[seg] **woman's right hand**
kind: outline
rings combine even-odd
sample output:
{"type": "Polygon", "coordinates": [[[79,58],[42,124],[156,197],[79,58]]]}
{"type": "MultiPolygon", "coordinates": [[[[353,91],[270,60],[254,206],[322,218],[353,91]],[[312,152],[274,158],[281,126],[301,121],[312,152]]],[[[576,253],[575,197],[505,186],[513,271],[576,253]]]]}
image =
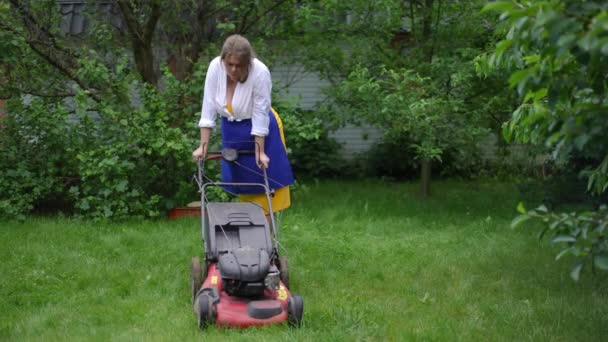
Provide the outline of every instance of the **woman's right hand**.
{"type": "Polygon", "coordinates": [[[206,145],[202,146],[200,146],[195,150],[193,151],[192,156],[194,160],[203,159],[206,155],[206,145]]]}

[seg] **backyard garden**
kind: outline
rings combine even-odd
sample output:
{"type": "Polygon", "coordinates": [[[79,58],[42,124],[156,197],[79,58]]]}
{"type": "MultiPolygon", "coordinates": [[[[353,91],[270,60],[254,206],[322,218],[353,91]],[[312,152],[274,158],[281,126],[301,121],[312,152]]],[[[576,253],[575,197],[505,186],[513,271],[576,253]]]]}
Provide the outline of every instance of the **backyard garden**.
{"type": "MultiPolygon", "coordinates": [[[[257,340],[340,341],[481,340],[600,341],[608,339],[608,194],[608,82],[608,6],[602,1],[547,0],[543,1],[360,0],[344,1],[106,1],[4,0],[0,2],[0,284],[0,340],[257,340]],[[296,180],[291,187],[291,206],[280,215],[278,252],[289,259],[289,290],[304,298],[304,315],[300,325],[282,324],[243,329],[199,325],[201,313],[192,309],[191,258],[204,256],[200,217],[171,217],[173,211],[200,199],[192,151],[198,146],[202,94],[209,62],[219,54],[223,40],[234,32],[246,36],[275,79],[286,76],[272,70],[299,70],[294,79],[313,76],[323,81],[312,99],[295,83],[274,83],[272,105],[282,118],[289,160],[296,180]],[[381,130],[381,140],[336,141],[332,133],[353,126],[381,130]],[[367,151],[345,156],[344,143],[368,143],[367,151]]],[[[206,200],[234,203],[235,197],[216,188],[206,193],[206,200]]],[[[208,164],[208,179],[220,179],[219,163],[208,164]]],[[[220,135],[214,134],[210,143],[219,147],[220,135]]]]}

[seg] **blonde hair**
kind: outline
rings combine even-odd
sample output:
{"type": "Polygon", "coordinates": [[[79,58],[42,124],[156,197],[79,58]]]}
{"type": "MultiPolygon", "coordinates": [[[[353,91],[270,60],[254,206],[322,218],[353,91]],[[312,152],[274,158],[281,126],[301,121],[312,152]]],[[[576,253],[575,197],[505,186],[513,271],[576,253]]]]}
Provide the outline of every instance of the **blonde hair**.
{"type": "Polygon", "coordinates": [[[250,43],[246,38],[242,36],[237,34],[233,34],[226,39],[223,45],[221,53],[221,59],[223,60],[228,57],[232,56],[236,56],[241,62],[245,62],[251,63],[255,55],[250,43]]]}

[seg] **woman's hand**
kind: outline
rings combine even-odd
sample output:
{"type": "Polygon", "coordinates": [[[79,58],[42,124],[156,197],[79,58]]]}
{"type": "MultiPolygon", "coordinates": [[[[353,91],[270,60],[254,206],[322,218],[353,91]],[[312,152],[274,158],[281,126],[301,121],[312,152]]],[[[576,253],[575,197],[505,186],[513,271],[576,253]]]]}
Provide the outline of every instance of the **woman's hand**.
{"type": "Polygon", "coordinates": [[[206,154],[206,145],[207,147],[206,143],[204,146],[199,146],[196,150],[192,152],[192,158],[196,160],[205,158],[206,154]]]}
{"type": "Polygon", "coordinates": [[[261,136],[255,136],[255,152],[256,162],[258,166],[258,167],[262,168],[267,169],[270,161],[269,157],[266,155],[265,150],[265,137],[261,136]]]}
{"type": "Polygon", "coordinates": [[[204,159],[206,156],[208,144],[211,133],[211,128],[204,127],[200,127],[200,145],[192,154],[193,159],[197,160],[200,159],[204,159]]]}
{"type": "Polygon", "coordinates": [[[269,157],[263,152],[259,152],[261,153],[256,152],[256,160],[258,167],[262,168],[267,169],[270,161],[269,157]]]}

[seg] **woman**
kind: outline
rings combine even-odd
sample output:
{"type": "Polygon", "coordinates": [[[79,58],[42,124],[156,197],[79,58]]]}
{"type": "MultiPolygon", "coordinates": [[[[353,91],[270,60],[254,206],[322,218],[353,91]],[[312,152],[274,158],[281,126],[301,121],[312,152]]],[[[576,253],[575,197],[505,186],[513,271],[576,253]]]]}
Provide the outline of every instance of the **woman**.
{"type": "MultiPolygon", "coordinates": [[[[217,114],[221,114],[222,147],[235,148],[239,150],[255,150],[255,156],[241,155],[237,161],[239,165],[222,161],[222,181],[240,183],[264,183],[262,167],[266,169],[270,188],[274,193],[272,200],[273,211],[280,211],[290,206],[289,186],[294,180],[286,152],[282,130],[282,124],[278,115],[271,107],[271,94],[272,82],[268,67],[255,57],[249,41],[240,35],[232,35],[225,40],[220,56],[211,61],[207,72],[204,89],[201,117],[199,122],[200,132],[200,145],[193,153],[194,159],[205,158],[210,135],[215,123],[217,114]]],[[[228,191],[240,194],[241,200],[258,203],[269,214],[267,200],[262,187],[226,187],[228,191]]]]}

